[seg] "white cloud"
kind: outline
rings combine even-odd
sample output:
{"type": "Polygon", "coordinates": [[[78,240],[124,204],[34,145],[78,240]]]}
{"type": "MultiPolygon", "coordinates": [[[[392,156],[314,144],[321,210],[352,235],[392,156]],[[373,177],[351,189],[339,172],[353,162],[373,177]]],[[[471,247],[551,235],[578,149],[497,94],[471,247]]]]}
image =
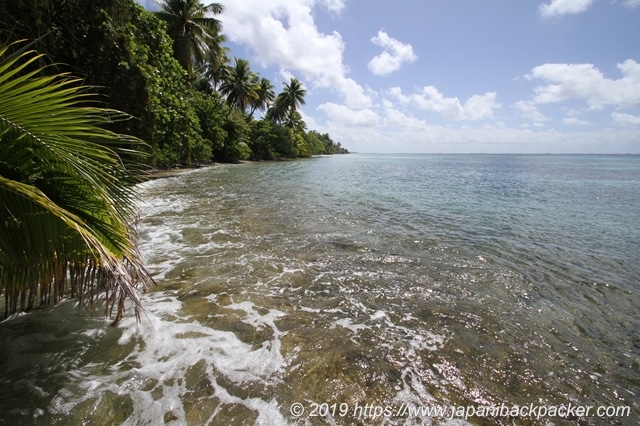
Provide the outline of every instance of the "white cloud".
{"type": "Polygon", "coordinates": [[[379,31],[377,35],[371,39],[372,43],[385,49],[381,54],[372,58],[368,64],[369,70],[374,74],[382,76],[388,75],[400,69],[403,63],[408,62],[414,62],[418,57],[414,54],[412,46],[401,42],[391,37],[384,31],[379,31]]]}
{"type": "Polygon", "coordinates": [[[340,34],[336,32],[326,34],[319,31],[313,19],[312,8],[316,6],[323,6],[334,12],[340,12],[344,6],[344,0],[245,0],[224,2],[225,12],[219,18],[223,23],[225,33],[232,42],[249,46],[255,56],[254,60],[264,66],[275,65],[280,67],[282,72],[301,72],[305,81],[313,86],[337,90],[344,98],[347,105],[357,108],[368,108],[372,101],[359,84],[347,76],[349,70],[343,63],[344,43],[340,34]]]}
{"type": "Polygon", "coordinates": [[[481,95],[474,95],[466,101],[463,106],[457,97],[447,98],[433,86],[425,86],[420,93],[416,93],[409,95],[404,95],[399,87],[395,87],[389,90],[389,95],[402,103],[406,105],[413,105],[427,111],[436,112],[446,119],[457,120],[478,120],[492,118],[494,110],[502,105],[496,102],[497,96],[495,92],[491,92],[481,95]]]}
{"type": "Polygon", "coordinates": [[[345,5],[344,0],[322,0],[318,1],[319,4],[325,7],[330,11],[335,13],[339,13],[344,9],[345,5]]]}
{"type": "Polygon", "coordinates": [[[519,101],[515,105],[519,112],[522,117],[528,118],[537,123],[541,123],[549,120],[545,115],[541,113],[535,105],[529,102],[519,101]]]}
{"type": "Polygon", "coordinates": [[[606,105],[614,105],[618,107],[635,107],[640,106],[640,65],[633,60],[629,59],[617,66],[623,77],[616,80],[606,78],[593,64],[545,64],[534,68],[525,77],[530,80],[536,79],[543,80],[549,83],[535,88],[534,103],[539,104],[560,102],[570,99],[578,99],[586,101],[590,109],[597,110],[606,105]]]}
{"type": "Polygon", "coordinates": [[[456,119],[463,115],[463,111],[462,106],[457,97],[453,98],[446,98],[433,86],[427,86],[423,88],[421,93],[416,93],[409,95],[404,95],[399,87],[395,87],[390,90],[391,95],[404,104],[412,104],[424,110],[435,112],[449,119],[456,119]]]}
{"type": "Polygon", "coordinates": [[[573,117],[567,117],[563,119],[563,123],[566,125],[577,126],[586,126],[591,125],[591,123],[587,121],[578,119],[579,118],[573,117]]]}
{"type": "Polygon", "coordinates": [[[493,117],[493,110],[501,106],[496,102],[497,94],[494,92],[490,92],[483,95],[474,95],[466,101],[463,110],[464,114],[463,115],[464,119],[469,120],[480,120],[493,117]]]}
{"type": "Polygon", "coordinates": [[[584,12],[592,5],[594,0],[551,0],[550,4],[543,4],[539,6],[539,11],[542,16],[549,17],[572,14],[576,14],[584,12]]]}
{"type": "Polygon", "coordinates": [[[346,106],[328,102],[318,106],[318,109],[325,112],[329,116],[329,120],[335,125],[338,125],[346,127],[375,127],[378,123],[378,115],[370,109],[356,110],[351,109],[346,106]]]}
{"type": "MultiPolygon", "coordinates": [[[[549,17],[555,17],[563,15],[578,14],[587,11],[596,0],[552,0],[547,4],[541,4],[539,7],[539,11],[542,16],[549,17]]],[[[622,5],[628,8],[635,8],[640,6],[640,0],[621,0],[621,1],[622,5]]],[[[620,0],[612,0],[611,3],[619,3],[620,0]]]]}
{"type": "Polygon", "coordinates": [[[339,141],[353,152],[387,152],[468,153],[472,152],[493,153],[570,153],[583,152],[606,153],[639,153],[640,139],[636,128],[631,128],[627,131],[608,129],[595,130],[584,127],[575,127],[571,130],[562,132],[554,129],[545,129],[529,128],[517,129],[510,127],[462,126],[457,128],[449,126],[428,125],[423,121],[406,115],[398,110],[384,110],[387,114],[383,121],[387,126],[383,128],[349,127],[330,122],[320,126],[319,131],[329,133],[333,139],[339,141]]]}
{"type": "Polygon", "coordinates": [[[633,8],[638,7],[640,6],[640,0],[624,0],[623,3],[623,5],[629,8],[633,8]]]}
{"type": "Polygon", "coordinates": [[[615,112],[614,111],[611,115],[612,118],[616,123],[629,126],[640,126],[640,116],[634,116],[634,115],[615,112]]]}
{"type": "Polygon", "coordinates": [[[412,116],[409,116],[398,110],[394,107],[393,103],[387,100],[383,100],[384,115],[385,113],[384,122],[385,126],[395,127],[399,128],[425,129],[427,128],[425,121],[416,118],[412,116]]]}
{"type": "Polygon", "coordinates": [[[322,85],[324,87],[333,87],[332,83],[335,82],[335,86],[339,89],[344,98],[347,105],[352,108],[360,109],[369,108],[372,103],[370,95],[366,93],[366,90],[354,80],[343,76],[333,76],[335,79],[328,79],[327,83],[322,85]]]}

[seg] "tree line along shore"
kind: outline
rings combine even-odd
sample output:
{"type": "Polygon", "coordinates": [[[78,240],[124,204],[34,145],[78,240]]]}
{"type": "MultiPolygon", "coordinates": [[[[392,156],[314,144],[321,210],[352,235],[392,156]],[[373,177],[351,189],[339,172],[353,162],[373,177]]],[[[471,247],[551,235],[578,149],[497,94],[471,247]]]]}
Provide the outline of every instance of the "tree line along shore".
{"type": "Polygon", "coordinates": [[[134,158],[139,162],[158,168],[214,162],[255,161],[349,152],[338,142],[334,142],[328,134],[308,129],[299,112],[306,92],[302,82],[294,77],[283,83],[279,94],[272,82],[252,70],[249,61],[235,56],[225,44],[224,28],[217,17],[225,12],[223,6],[217,3],[205,5],[197,0],[160,0],[158,12],[147,11],[133,0],[36,0],[29,2],[0,1],[3,18],[0,22],[0,40],[5,43],[20,40],[38,40],[33,49],[46,55],[41,60],[47,64],[47,73],[68,73],[80,79],[96,96],[92,99],[102,106],[127,113],[133,118],[113,123],[109,130],[137,137],[146,143],[144,157],[134,158]]]}
{"type": "Polygon", "coordinates": [[[225,45],[224,29],[218,17],[225,12],[220,3],[204,4],[197,0],[165,0],[158,2],[159,10],[150,12],[131,0],[35,0],[28,2],[0,0],[0,269],[0,284],[5,300],[5,316],[74,296],[89,308],[99,301],[116,324],[123,314],[126,300],[131,299],[139,313],[139,290],[154,284],[137,251],[135,185],[148,170],[190,167],[219,162],[258,161],[349,153],[327,134],[308,128],[300,113],[306,92],[303,83],[295,78],[285,81],[279,94],[271,82],[252,70],[248,61],[234,56],[225,45]]]}

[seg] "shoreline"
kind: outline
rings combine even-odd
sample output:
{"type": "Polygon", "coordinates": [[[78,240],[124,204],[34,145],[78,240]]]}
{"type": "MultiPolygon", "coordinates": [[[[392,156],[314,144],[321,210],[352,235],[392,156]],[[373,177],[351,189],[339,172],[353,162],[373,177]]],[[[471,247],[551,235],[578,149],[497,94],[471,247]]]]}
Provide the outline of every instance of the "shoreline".
{"type": "Polygon", "coordinates": [[[140,175],[143,181],[152,180],[169,177],[176,176],[186,172],[202,169],[211,168],[222,165],[235,165],[259,163],[273,163],[293,161],[326,157],[331,157],[334,155],[345,155],[343,154],[319,154],[307,157],[289,158],[283,158],[267,160],[241,160],[235,163],[229,163],[215,162],[203,164],[195,166],[180,166],[165,169],[151,168],[140,175]]]}
{"type": "Polygon", "coordinates": [[[141,173],[140,177],[143,182],[158,179],[170,177],[179,175],[183,173],[195,170],[215,167],[217,165],[224,164],[226,163],[211,163],[203,165],[188,167],[178,167],[166,169],[161,169],[153,168],[141,173]]]}

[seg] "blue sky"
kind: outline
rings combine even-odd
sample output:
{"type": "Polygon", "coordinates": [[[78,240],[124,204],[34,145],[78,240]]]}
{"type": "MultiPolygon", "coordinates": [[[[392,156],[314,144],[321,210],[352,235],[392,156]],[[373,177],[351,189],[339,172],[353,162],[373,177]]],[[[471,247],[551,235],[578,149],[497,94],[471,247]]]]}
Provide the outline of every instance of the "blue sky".
{"type": "Polygon", "coordinates": [[[221,18],[232,56],[248,59],[254,71],[271,80],[279,91],[292,75],[303,82],[308,92],[301,112],[309,128],[328,134],[354,152],[495,153],[640,153],[640,0],[400,0],[394,3],[377,0],[218,0],[226,8],[221,18]]]}

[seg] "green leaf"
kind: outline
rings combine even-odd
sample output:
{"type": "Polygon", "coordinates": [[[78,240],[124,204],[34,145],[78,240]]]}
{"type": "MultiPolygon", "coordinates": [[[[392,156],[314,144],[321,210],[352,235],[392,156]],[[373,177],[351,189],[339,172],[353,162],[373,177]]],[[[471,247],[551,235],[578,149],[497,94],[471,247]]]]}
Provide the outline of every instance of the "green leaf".
{"type": "Polygon", "coordinates": [[[8,313],[30,308],[39,294],[40,303],[61,297],[64,286],[69,285],[72,293],[82,299],[100,287],[111,289],[107,304],[111,309],[118,303],[117,321],[121,316],[125,297],[131,298],[140,307],[135,284],[140,279],[145,285],[152,282],[136,250],[137,234],[134,226],[137,216],[135,205],[136,198],[131,184],[136,180],[124,166],[116,150],[108,146],[124,142],[142,145],[141,141],[131,137],[118,135],[105,129],[104,125],[127,116],[121,112],[89,106],[90,97],[78,80],[62,75],[46,76],[34,64],[40,56],[24,47],[9,55],[10,46],[0,49],[0,242],[0,280],[9,300],[8,313]],[[23,300],[18,308],[17,299],[23,300]]]}

